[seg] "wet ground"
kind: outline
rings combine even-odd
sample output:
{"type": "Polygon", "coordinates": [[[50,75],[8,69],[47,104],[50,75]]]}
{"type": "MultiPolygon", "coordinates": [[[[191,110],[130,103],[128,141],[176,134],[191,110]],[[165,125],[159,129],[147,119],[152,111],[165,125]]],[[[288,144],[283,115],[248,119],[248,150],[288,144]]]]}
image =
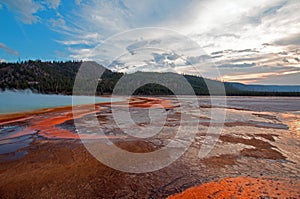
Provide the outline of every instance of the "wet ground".
{"type": "MultiPolygon", "coordinates": [[[[112,114],[111,104],[97,104],[96,108],[89,106],[83,106],[77,109],[75,115],[70,107],[50,109],[22,114],[0,116],[0,195],[4,198],[14,198],[18,197],[31,198],[132,198],[164,198],[183,191],[191,187],[228,178],[246,179],[252,183],[252,179],[258,179],[259,187],[262,183],[269,184],[279,181],[278,192],[267,190],[261,192],[257,191],[252,197],[290,197],[299,198],[300,189],[299,185],[300,171],[300,98],[289,98],[229,97],[225,105],[222,98],[217,98],[215,105],[211,104],[209,98],[201,97],[197,98],[197,111],[195,107],[195,98],[184,97],[184,103],[180,104],[174,97],[162,97],[160,98],[135,98],[130,101],[130,113],[137,126],[126,123],[118,127],[112,114]],[[101,140],[107,138],[117,146],[127,151],[138,153],[149,153],[163,148],[172,142],[172,146],[175,150],[181,148],[188,141],[187,137],[193,139],[191,144],[183,155],[167,167],[152,172],[136,174],[119,171],[102,164],[89,153],[81,142],[80,137],[86,140],[101,140]],[[216,140],[214,147],[205,157],[199,158],[199,151],[206,144],[216,140]],[[197,126],[195,133],[187,131],[185,135],[175,138],[176,133],[180,127],[190,127],[197,126]],[[162,127],[158,134],[147,136],[146,130],[150,123],[156,127],[162,127]],[[91,123],[91,118],[96,116],[103,134],[96,134],[94,127],[91,123]],[[76,123],[80,123],[85,131],[79,135],[74,125],[73,116],[76,123]],[[144,133],[144,138],[136,138],[134,133],[144,133]],[[226,115],[224,123],[219,115],[225,111],[226,115]],[[181,123],[182,118],[187,119],[181,123]],[[166,120],[162,120],[162,114],[166,120]],[[207,134],[208,129],[212,130],[207,134]],[[216,133],[221,129],[220,134],[216,133]]],[[[118,114],[122,114],[124,104],[116,102],[115,107],[118,114]]],[[[238,195],[239,191],[230,193],[234,198],[247,197],[246,190],[243,188],[245,195],[238,195]]],[[[223,196],[225,192],[217,192],[214,197],[223,196]]],[[[214,187],[224,187],[225,182],[221,181],[222,186],[214,184],[214,187]]],[[[238,180],[232,180],[238,184],[244,184],[238,180]]],[[[104,151],[109,156],[112,151],[104,151]]]]}

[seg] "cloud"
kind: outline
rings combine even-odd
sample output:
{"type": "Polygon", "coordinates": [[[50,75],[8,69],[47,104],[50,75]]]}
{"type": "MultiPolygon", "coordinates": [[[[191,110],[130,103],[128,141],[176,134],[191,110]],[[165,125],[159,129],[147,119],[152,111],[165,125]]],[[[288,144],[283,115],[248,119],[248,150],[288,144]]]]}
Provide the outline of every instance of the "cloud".
{"type": "Polygon", "coordinates": [[[207,55],[201,55],[199,56],[190,56],[186,57],[186,63],[187,65],[200,63],[205,62],[206,62],[211,59],[211,56],[207,55]]]}
{"type": "Polygon", "coordinates": [[[262,12],[262,16],[265,16],[274,15],[283,7],[285,7],[283,6],[287,4],[287,2],[285,1],[281,2],[279,2],[279,3],[273,6],[267,8],[262,12]]]}
{"type": "Polygon", "coordinates": [[[75,4],[78,5],[82,4],[81,3],[81,0],[75,0],[75,4]]]}
{"type": "Polygon", "coordinates": [[[240,38],[240,36],[236,34],[230,33],[226,33],[224,34],[214,35],[215,38],[222,37],[232,37],[238,39],[240,38]]]}
{"type": "Polygon", "coordinates": [[[141,48],[148,44],[148,41],[142,40],[137,42],[130,44],[132,45],[127,46],[126,50],[127,49],[133,56],[135,50],[138,50],[136,49],[141,48]]]}
{"type": "Polygon", "coordinates": [[[212,52],[211,55],[214,55],[223,54],[224,51],[215,51],[217,52],[212,52]]]}
{"type": "MultiPolygon", "coordinates": [[[[257,81],[261,81],[268,82],[274,84],[278,83],[276,82],[269,82],[273,79],[279,77],[283,78],[285,76],[291,76],[291,75],[299,77],[300,73],[300,71],[298,70],[293,70],[289,71],[285,71],[271,72],[266,72],[249,74],[245,74],[229,75],[223,76],[223,78],[225,81],[236,82],[249,83],[253,83],[257,81]],[[268,81],[266,81],[267,79],[268,81]]],[[[292,80],[294,80],[293,82],[295,85],[295,79],[292,80]]],[[[298,80],[297,80],[298,82],[300,81],[298,80]]]]}
{"type": "Polygon", "coordinates": [[[241,56],[240,58],[235,58],[235,57],[231,59],[228,59],[228,62],[235,63],[239,63],[252,62],[256,62],[258,63],[263,60],[267,60],[265,59],[270,60],[268,59],[275,57],[272,55],[273,56],[254,54],[256,55],[251,56],[247,56],[245,57],[241,56]]]}
{"type": "Polygon", "coordinates": [[[252,67],[256,65],[255,63],[244,63],[242,64],[224,64],[217,66],[220,68],[241,68],[248,67],[252,67]]]}
{"type": "Polygon", "coordinates": [[[49,8],[56,9],[60,6],[61,2],[61,0],[47,0],[46,3],[49,8]]]}
{"type": "Polygon", "coordinates": [[[36,2],[32,0],[12,0],[14,1],[8,0],[2,0],[1,2],[10,10],[11,10],[16,13],[16,18],[26,24],[31,24],[35,23],[40,19],[38,18],[40,17],[36,16],[36,13],[44,8],[41,4],[36,2]]]}
{"type": "Polygon", "coordinates": [[[97,32],[107,36],[113,33],[118,33],[119,31],[123,31],[130,28],[132,21],[134,20],[132,11],[127,7],[123,1],[119,0],[109,1],[101,0],[99,1],[81,2],[79,9],[72,13],[72,18],[67,21],[72,21],[72,25],[76,28],[82,28],[89,32],[97,32]]]}
{"type": "MultiPolygon", "coordinates": [[[[41,19],[38,15],[39,12],[47,9],[57,9],[61,4],[61,0],[46,0],[42,1],[26,0],[12,0],[14,1],[8,0],[1,0],[1,4],[2,2],[7,8],[15,13],[17,19],[26,24],[33,24],[37,22],[41,19]]],[[[2,6],[0,3],[0,8],[1,10],[2,6]]]]}
{"type": "Polygon", "coordinates": [[[258,51],[251,49],[242,49],[244,50],[231,51],[234,52],[240,53],[247,52],[258,52],[258,51]]]}
{"type": "Polygon", "coordinates": [[[61,18],[55,19],[49,19],[49,21],[54,28],[62,28],[66,26],[66,23],[64,19],[60,17],[61,18]]]}
{"type": "Polygon", "coordinates": [[[298,34],[292,34],[286,37],[284,37],[275,41],[274,42],[275,45],[280,45],[284,46],[289,45],[295,45],[299,46],[300,44],[300,33],[296,33],[298,34]]]}
{"type": "Polygon", "coordinates": [[[187,14],[185,12],[190,5],[196,3],[187,2],[183,2],[180,0],[173,0],[171,4],[169,1],[152,0],[154,1],[145,1],[137,3],[131,0],[115,0],[111,1],[107,0],[94,0],[90,1],[81,1],[78,9],[72,10],[68,13],[60,13],[61,17],[66,23],[58,25],[55,21],[56,19],[52,20],[53,30],[65,34],[67,40],[77,40],[82,41],[82,35],[93,33],[101,33],[101,39],[95,40],[89,39],[88,43],[98,43],[110,36],[133,28],[151,27],[158,27],[169,28],[170,22],[171,20],[173,24],[178,24],[182,17],[186,18],[187,14]],[[174,12],[174,10],[180,10],[180,12],[174,12]]]}
{"type": "Polygon", "coordinates": [[[181,58],[178,54],[174,53],[152,53],[154,59],[152,60],[155,61],[157,63],[174,63],[177,59],[181,59],[181,58]]]}
{"type": "Polygon", "coordinates": [[[272,75],[268,77],[266,77],[262,79],[254,80],[257,81],[261,84],[282,85],[300,85],[300,72],[294,72],[292,73],[286,74],[282,74],[272,75]]]}
{"type": "Polygon", "coordinates": [[[300,63],[300,59],[296,57],[295,59],[295,57],[291,57],[287,56],[288,57],[284,57],[282,61],[285,63],[292,64],[298,64],[299,61],[300,63]]]}
{"type": "Polygon", "coordinates": [[[0,44],[0,48],[1,48],[6,52],[9,54],[15,55],[18,56],[19,54],[20,53],[6,46],[5,44],[1,43],[0,44]]]}
{"type": "Polygon", "coordinates": [[[284,51],[282,52],[277,53],[280,55],[288,55],[288,53],[284,51]]]}
{"type": "Polygon", "coordinates": [[[231,56],[235,54],[238,54],[240,56],[245,53],[249,53],[247,54],[252,53],[250,54],[254,53],[258,53],[259,51],[256,49],[247,49],[237,50],[231,49],[228,49],[219,51],[211,52],[211,55],[215,55],[219,57],[223,56],[227,54],[230,54],[231,56]]]}
{"type": "Polygon", "coordinates": [[[275,40],[288,35],[299,32],[299,23],[300,17],[298,13],[299,1],[293,1],[277,0],[273,1],[263,0],[259,5],[255,2],[248,1],[248,2],[239,1],[239,2],[229,0],[224,3],[220,1],[211,1],[211,3],[202,3],[206,6],[207,10],[203,12],[199,12],[199,19],[184,31],[189,32],[195,32],[202,33],[203,36],[196,38],[202,46],[210,43],[216,45],[210,48],[204,49],[210,52],[219,51],[223,49],[227,49],[252,48],[250,49],[258,48],[263,43],[271,43],[275,40]],[[233,37],[215,37],[221,34],[235,34],[239,36],[239,38],[233,37]],[[213,18],[211,13],[214,13],[213,18]]]}
{"type": "Polygon", "coordinates": [[[281,61],[288,63],[289,63],[288,59],[286,58],[285,58],[281,61]]]}

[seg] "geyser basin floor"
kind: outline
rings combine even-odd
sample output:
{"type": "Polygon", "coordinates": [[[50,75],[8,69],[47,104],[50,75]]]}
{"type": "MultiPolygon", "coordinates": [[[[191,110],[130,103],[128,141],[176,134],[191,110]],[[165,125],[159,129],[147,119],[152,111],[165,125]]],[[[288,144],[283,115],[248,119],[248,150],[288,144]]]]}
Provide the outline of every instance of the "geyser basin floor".
{"type": "MultiPolygon", "coordinates": [[[[135,174],[124,173],[110,168],[97,161],[93,156],[89,154],[78,138],[72,120],[71,109],[67,107],[23,115],[18,115],[0,118],[2,123],[0,136],[1,140],[0,145],[5,148],[1,156],[0,171],[0,195],[5,198],[23,197],[28,198],[106,198],[164,198],[182,192],[188,188],[210,182],[222,180],[224,178],[233,178],[233,182],[249,178],[254,187],[259,187],[263,183],[268,187],[275,183],[280,183],[276,192],[260,193],[264,196],[280,193],[290,193],[290,197],[296,197],[295,193],[299,193],[300,166],[300,139],[299,124],[300,118],[296,101],[300,98],[286,99],[289,103],[289,110],[279,110],[282,98],[252,98],[248,98],[243,109],[243,100],[239,100],[238,107],[233,105],[239,98],[228,98],[230,107],[215,107],[207,106],[207,98],[199,98],[200,106],[200,125],[194,141],[185,154],[175,162],[167,167],[151,173],[135,174]],[[209,111],[214,108],[227,110],[227,116],[223,131],[214,149],[203,159],[198,159],[198,153],[205,137],[210,118],[209,111]],[[264,108],[263,104],[268,104],[268,108],[264,108]],[[4,146],[16,146],[11,149],[4,146]],[[271,106],[276,106],[275,113],[271,106]]],[[[96,112],[101,127],[117,146],[132,152],[144,153],[156,150],[166,145],[173,137],[179,125],[180,119],[176,100],[172,97],[164,97],[160,98],[136,98],[131,101],[131,109],[139,116],[138,121],[141,128],[145,127],[149,121],[149,117],[142,117],[144,109],[160,104],[167,109],[167,120],[161,133],[150,138],[139,139],[128,136],[118,129],[112,117],[110,104],[100,104],[96,112]]],[[[87,109],[83,109],[81,120],[86,123],[91,112],[87,109]]],[[[247,189],[243,188],[241,193],[237,188],[237,194],[233,197],[239,198],[238,193],[247,194],[247,189]]],[[[186,112],[194,112],[187,107],[183,107],[186,112]]],[[[220,124],[214,123],[212,125],[217,126],[220,124]]],[[[216,192],[216,196],[222,192],[216,192]]],[[[273,197],[281,197],[279,194],[273,197]]],[[[119,102],[120,107],[124,106],[119,102]]]]}

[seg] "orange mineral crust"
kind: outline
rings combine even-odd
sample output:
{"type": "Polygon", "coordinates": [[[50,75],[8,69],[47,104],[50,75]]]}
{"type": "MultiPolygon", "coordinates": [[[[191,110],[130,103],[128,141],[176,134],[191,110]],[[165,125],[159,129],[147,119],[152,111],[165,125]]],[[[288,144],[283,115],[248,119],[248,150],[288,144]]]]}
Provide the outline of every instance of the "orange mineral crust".
{"type": "Polygon", "coordinates": [[[176,106],[172,104],[170,100],[155,98],[148,98],[150,97],[145,98],[139,97],[134,97],[136,98],[131,98],[129,102],[129,106],[131,107],[142,108],[154,108],[158,107],[169,108],[173,108],[176,106]]]}
{"type": "MultiPolygon", "coordinates": [[[[10,135],[5,139],[9,139],[19,137],[26,135],[34,134],[36,131],[39,136],[50,139],[52,138],[57,139],[96,139],[107,138],[110,136],[103,136],[88,134],[81,134],[80,136],[76,133],[72,132],[68,130],[57,127],[59,125],[67,121],[84,117],[85,115],[95,114],[101,110],[103,106],[110,106],[110,103],[101,103],[94,105],[82,105],[73,107],[62,107],[47,109],[43,109],[29,112],[12,114],[6,115],[0,115],[0,125],[6,125],[11,123],[25,121],[29,121],[30,125],[20,131],[10,135]]],[[[134,108],[170,108],[174,107],[169,100],[165,100],[157,98],[152,98],[134,97],[129,99],[129,104],[126,102],[116,102],[114,106],[128,106],[134,108]]],[[[109,138],[122,138],[125,136],[113,136],[109,138]]]]}
{"type": "Polygon", "coordinates": [[[187,199],[222,198],[238,198],[242,199],[251,198],[300,198],[300,180],[294,180],[263,178],[239,177],[235,178],[224,178],[217,182],[211,182],[187,189],[187,190],[181,193],[168,197],[168,199],[187,199]]]}

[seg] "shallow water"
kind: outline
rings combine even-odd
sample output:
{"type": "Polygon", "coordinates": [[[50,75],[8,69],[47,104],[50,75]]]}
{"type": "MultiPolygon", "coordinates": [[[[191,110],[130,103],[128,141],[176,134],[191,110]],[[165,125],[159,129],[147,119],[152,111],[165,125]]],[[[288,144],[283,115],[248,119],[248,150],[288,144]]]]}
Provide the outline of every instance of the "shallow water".
{"type": "MultiPolygon", "coordinates": [[[[213,97],[217,103],[214,105],[218,105],[223,106],[225,102],[226,103],[226,107],[240,109],[244,109],[253,111],[266,112],[283,112],[296,111],[300,111],[300,97],[245,97],[233,97],[229,96],[231,97],[213,97]]],[[[208,97],[200,97],[199,100],[200,104],[210,104],[210,98],[208,97]]]]}
{"type": "MultiPolygon", "coordinates": [[[[8,91],[0,92],[0,114],[14,113],[19,112],[29,111],[39,109],[56,107],[65,106],[72,106],[72,96],[58,95],[39,94],[33,93],[29,90],[24,91],[8,91]]],[[[106,102],[117,101],[121,100],[114,98],[114,99],[107,97],[95,97],[95,103],[106,102]]],[[[78,97],[78,102],[80,99],[80,104],[88,104],[89,102],[94,100],[93,97],[83,96],[78,97]]]]}

